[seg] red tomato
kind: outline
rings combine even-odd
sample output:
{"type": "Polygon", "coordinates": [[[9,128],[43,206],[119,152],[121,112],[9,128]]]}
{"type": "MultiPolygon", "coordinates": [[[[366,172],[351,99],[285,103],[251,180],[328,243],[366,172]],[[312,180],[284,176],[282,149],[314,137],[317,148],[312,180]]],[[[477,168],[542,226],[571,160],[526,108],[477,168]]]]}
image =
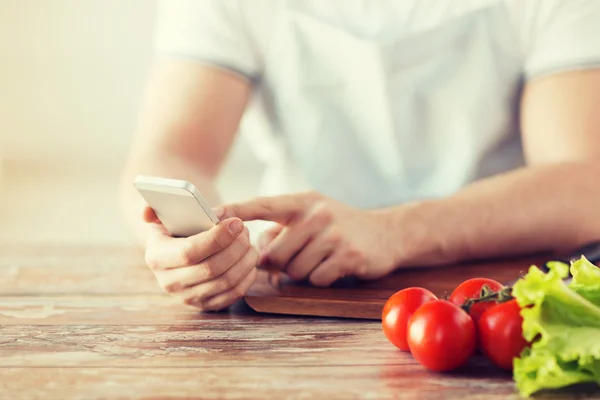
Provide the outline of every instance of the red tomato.
{"type": "MultiPolygon", "coordinates": [[[[460,307],[466,300],[474,298],[479,298],[483,287],[485,285],[494,292],[496,292],[504,288],[502,284],[494,280],[485,278],[474,278],[465,281],[458,286],[452,293],[448,300],[460,307]]],[[[476,323],[484,312],[496,304],[498,302],[481,302],[473,305],[471,308],[469,313],[476,323]]]]}
{"type": "Polygon", "coordinates": [[[382,324],[384,333],[390,342],[405,352],[409,350],[406,336],[407,322],[414,312],[423,304],[438,298],[427,289],[414,287],[401,290],[390,297],[383,308],[382,319],[382,324]]]}
{"type": "Polygon", "coordinates": [[[515,299],[510,301],[498,304],[486,311],[481,317],[478,323],[479,339],[483,353],[496,365],[504,369],[511,370],[513,365],[513,359],[518,356],[521,352],[528,344],[523,337],[522,332],[522,324],[523,320],[520,314],[520,309],[515,299]]]}
{"type": "Polygon", "coordinates": [[[410,350],[417,361],[427,368],[434,371],[448,371],[459,367],[468,361],[475,351],[475,325],[472,318],[461,308],[445,300],[437,300],[425,304],[417,310],[409,320],[407,337],[410,350]]]}

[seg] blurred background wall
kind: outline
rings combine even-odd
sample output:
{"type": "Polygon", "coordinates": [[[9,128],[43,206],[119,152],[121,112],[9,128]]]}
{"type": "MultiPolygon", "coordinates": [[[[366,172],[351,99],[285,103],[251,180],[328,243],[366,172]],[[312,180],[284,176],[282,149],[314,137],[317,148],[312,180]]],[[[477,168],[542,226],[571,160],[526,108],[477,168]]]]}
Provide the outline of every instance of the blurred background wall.
{"type": "MultiPolygon", "coordinates": [[[[152,58],[152,43],[156,2],[152,0],[0,0],[0,241],[58,243],[70,242],[123,243],[129,240],[117,208],[116,180],[125,158],[136,120],[136,113],[152,58]]],[[[226,199],[246,198],[254,194],[260,167],[243,143],[239,141],[221,180],[221,188],[226,199]]]]}

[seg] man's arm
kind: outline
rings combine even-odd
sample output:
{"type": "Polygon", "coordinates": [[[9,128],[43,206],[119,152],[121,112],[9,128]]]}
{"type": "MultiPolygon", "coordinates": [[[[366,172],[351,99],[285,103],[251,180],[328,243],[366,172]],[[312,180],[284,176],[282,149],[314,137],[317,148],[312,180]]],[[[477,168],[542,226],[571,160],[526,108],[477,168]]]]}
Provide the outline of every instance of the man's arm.
{"type": "Polygon", "coordinates": [[[256,278],[257,251],[251,246],[248,233],[238,218],[224,219],[210,230],[185,238],[172,238],[131,185],[135,175],[140,173],[189,180],[216,201],[215,179],[233,140],[250,91],[250,85],[246,80],[223,70],[181,61],[163,61],[157,65],[152,75],[139,126],[128,162],[123,174],[121,196],[124,213],[135,236],[145,249],[145,259],[162,289],[184,302],[201,310],[220,310],[232,304],[245,294],[256,278]]]}
{"type": "Polygon", "coordinates": [[[235,137],[241,117],[245,109],[251,89],[249,81],[232,73],[217,68],[179,60],[164,60],[157,63],[151,75],[141,112],[137,130],[127,164],[122,174],[121,187],[121,203],[125,217],[137,240],[141,243],[145,243],[148,227],[142,218],[146,204],[134,188],[132,182],[137,174],[155,175],[187,180],[195,184],[212,205],[219,201],[215,186],[215,180],[235,137]]]}
{"type": "Polygon", "coordinates": [[[366,211],[353,208],[317,193],[312,193],[260,198],[247,202],[222,206],[219,213],[224,217],[238,217],[243,220],[267,219],[286,227],[271,238],[262,251],[261,260],[282,268],[294,279],[309,279],[313,284],[326,286],[343,276],[351,275],[368,279],[379,278],[402,266],[430,266],[486,257],[494,257],[551,250],[566,250],[600,238],[600,164],[596,160],[600,147],[600,97],[600,71],[567,73],[530,83],[526,88],[522,103],[523,135],[528,166],[524,168],[473,183],[453,196],[443,199],[405,204],[381,210],[366,211]]]}
{"type": "Polygon", "coordinates": [[[425,202],[379,211],[389,217],[390,230],[405,238],[398,243],[405,243],[396,255],[397,264],[424,265],[441,264],[468,259],[551,250],[566,250],[600,238],[600,69],[564,73],[530,82],[525,89],[521,106],[523,141],[528,167],[473,183],[455,195],[445,199],[425,202]]]}

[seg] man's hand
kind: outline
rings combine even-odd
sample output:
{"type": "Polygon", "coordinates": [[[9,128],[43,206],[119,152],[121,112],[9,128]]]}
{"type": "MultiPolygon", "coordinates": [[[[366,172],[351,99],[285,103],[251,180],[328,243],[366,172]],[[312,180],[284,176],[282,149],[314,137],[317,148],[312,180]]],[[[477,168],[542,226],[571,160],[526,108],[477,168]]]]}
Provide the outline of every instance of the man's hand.
{"type": "Polygon", "coordinates": [[[216,210],[218,216],[223,218],[237,217],[245,221],[256,220],[268,220],[279,224],[264,234],[259,245],[262,254],[259,264],[270,264],[283,269],[292,279],[301,280],[308,278],[313,285],[326,286],[345,276],[354,276],[365,279],[379,278],[391,272],[394,268],[394,244],[389,239],[386,229],[386,221],[382,215],[354,208],[314,192],[274,197],[262,197],[248,202],[228,205],[216,210]]]}
{"type": "Polygon", "coordinates": [[[145,221],[152,224],[151,233],[148,238],[145,258],[148,265],[155,275],[160,287],[167,292],[178,297],[186,304],[194,306],[203,311],[212,311],[224,309],[232,304],[244,295],[256,279],[256,267],[258,259],[258,253],[250,244],[248,233],[239,218],[230,218],[222,221],[209,231],[185,238],[172,238],[150,208],[146,208],[144,215],[145,221]]]}

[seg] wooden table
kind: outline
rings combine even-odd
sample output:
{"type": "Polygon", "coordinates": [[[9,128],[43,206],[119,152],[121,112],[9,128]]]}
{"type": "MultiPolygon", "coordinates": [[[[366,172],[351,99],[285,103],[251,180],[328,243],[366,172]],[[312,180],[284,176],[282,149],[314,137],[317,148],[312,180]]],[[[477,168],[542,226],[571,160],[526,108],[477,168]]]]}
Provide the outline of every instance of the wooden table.
{"type": "MultiPolygon", "coordinates": [[[[229,313],[201,314],[180,304],[160,291],[138,252],[130,248],[0,246],[0,399],[35,398],[246,398],[341,399],[364,398],[376,399],[399,398],[430,399],[518,399],[510,375],[500,372],[481,359],[475,359],[462,371],[450,374],[428,373],[408,355],[395,350],[385,339],[377,321],[369,321],[264,315],[258,314],[239,303],[229,313]]],[[[551,398],[574,398],[570,395],[555,396],[551,398]]]]}

